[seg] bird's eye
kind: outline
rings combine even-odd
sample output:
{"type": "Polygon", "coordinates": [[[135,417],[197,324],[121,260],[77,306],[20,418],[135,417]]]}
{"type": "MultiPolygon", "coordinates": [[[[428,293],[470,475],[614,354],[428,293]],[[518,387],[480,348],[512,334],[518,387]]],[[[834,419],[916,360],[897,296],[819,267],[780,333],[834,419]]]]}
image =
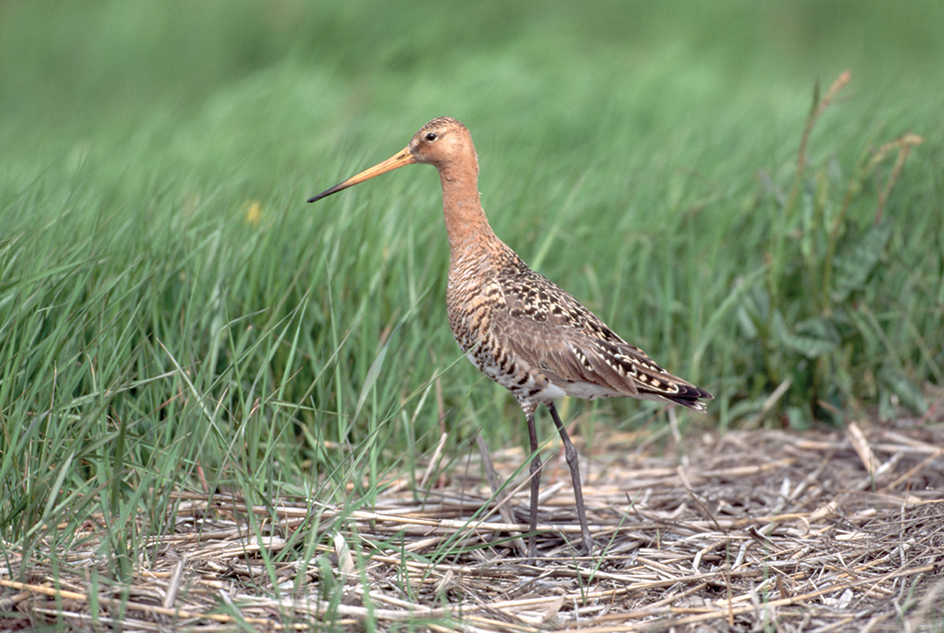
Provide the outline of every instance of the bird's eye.
{"type": "Polygon", "coordinates": [[[429,142],[433,142],[433,141],[437,140],[438,137],[436,133],[432,132],[428,132],[425,136],[425,140],[429,142]]]}

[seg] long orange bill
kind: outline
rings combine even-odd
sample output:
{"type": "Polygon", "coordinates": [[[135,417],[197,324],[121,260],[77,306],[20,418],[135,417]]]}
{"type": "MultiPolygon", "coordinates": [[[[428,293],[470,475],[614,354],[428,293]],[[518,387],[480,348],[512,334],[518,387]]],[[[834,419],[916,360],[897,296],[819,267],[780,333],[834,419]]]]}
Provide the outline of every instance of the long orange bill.
{"type": "Polygon", "coordinates": [[[416,162],[408,147],[392,157],[374,166],[369,168],[334,186],[308,199],[307,202],[312,203],[340,191],[382,174],[406,165],[412,164],[416,162]]]}

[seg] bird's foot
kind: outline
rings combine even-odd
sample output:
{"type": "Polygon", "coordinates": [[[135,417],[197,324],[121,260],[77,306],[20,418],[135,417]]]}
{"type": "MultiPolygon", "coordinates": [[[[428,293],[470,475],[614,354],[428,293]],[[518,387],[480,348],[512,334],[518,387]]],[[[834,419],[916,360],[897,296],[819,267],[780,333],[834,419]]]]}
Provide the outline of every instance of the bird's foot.
{"type": "Polygon", "coordinates": [[[594,550],[598,549],[598,545],[588,535],[581,539],[579,546],[575,548],[576,554],[581,557],[587,557],[593,554],[594,550]]]}

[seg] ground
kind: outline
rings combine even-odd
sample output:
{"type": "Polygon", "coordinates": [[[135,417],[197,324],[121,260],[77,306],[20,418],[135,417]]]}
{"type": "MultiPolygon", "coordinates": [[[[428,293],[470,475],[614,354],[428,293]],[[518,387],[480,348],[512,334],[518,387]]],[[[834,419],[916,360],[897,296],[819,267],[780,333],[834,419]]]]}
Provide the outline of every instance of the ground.
{"type": "MultiPolygon", "coordinates": [[[[679,434],[675,424],[650,437],[614,434],[595,440],[593,453],[582,460],[591,530],[598,545],[592,557],[575,557],[562,536],[579,537],[564,460],[552,456],[544,476],[539,560],[530,565],[508,533],[507,520],[525,521],[527,485],[511,497],[519,519],[495,511],[481,454],[467,456],[444,481],[422,484],[423,473],[392,483],[372,508],[351,509],[287,499],[278,501],[277,520],[262,529],[266,537],[253,537],[246,506],[234,498],[189,496],[176,505],[176,533],[153,539],[154,557],[137,571],[132,589],[124,595],[89,582],[96,572],[94,540],[85,551],[69,552],[70,569],[34,568],[25,583],[2,581],[3,628],[58,622],[69,628],[97,628],[120,616],[127,629],[216,629],[240,625],[273,630],[321,625],[326,629],[517,631],[576,629],[595,631],[728,631],[739,630],[816,631],[892,631],[941,630],[944,620],[944,426],[911,419],[888,425],[851,424],[847,430],[698,432],[679,434]],[[308,529],[320,530],[325,547],[304,565],[296,534],[308,529]],[[493,511],[483,519],[477,512],[489,502],[493,511]],[[280,562],[265,565],[262,548],[280,562]],[[413,481],[426,491],[416,500],[413,481]]],[[[511,476],[525,458],[518,450],[505,450],[491,454],[501,476],[511,476]]],[[[256,507],[256,518],[272,514],[256,507]]]]}

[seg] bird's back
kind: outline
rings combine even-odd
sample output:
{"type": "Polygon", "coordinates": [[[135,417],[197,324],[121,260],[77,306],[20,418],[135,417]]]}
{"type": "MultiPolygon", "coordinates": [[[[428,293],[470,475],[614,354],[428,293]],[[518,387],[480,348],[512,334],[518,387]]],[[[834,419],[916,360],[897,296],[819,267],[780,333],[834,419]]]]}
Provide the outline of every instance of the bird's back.
{"type": "Polygon", "coordinates": [[[565,395],[588,399],[604,397],[630,397],[671,402],[699,410],[705,410],[698,398],[712,398],[707,392],[665,371],[640,349],[627,343],[571,295],[549,280],[529,268],[515,253],[496,238],[495,243],[475,254],[454,257],[450,269],[447,305],[451,327],[457,341],[472,363],[486,375],[511,391],[526,410],[565,395]]]}

